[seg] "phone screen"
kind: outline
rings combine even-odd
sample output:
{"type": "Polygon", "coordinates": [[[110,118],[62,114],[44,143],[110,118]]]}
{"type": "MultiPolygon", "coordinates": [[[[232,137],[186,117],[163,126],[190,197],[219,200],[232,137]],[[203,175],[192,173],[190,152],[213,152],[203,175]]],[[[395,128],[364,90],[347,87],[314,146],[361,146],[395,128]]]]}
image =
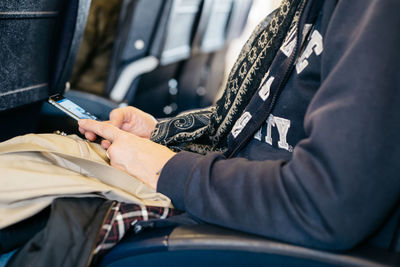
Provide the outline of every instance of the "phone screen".
{"type": "Polygon", "coordinates": [[[50,98],[50,103],[54,105],[64,111],[69,115],[75,119],[79,120],[80,119],[90,119],[97,120],[97,117],[91,114],[85,110],[81,107],[70,100],[59,95],[50,98]]]}
{"type": "Polygon", "coordinates": [[[86,111],[82,108],[70,100],[65,98],[56,102],[58,103],[65,108],[70,111],[74,114],[81,119],[91,119],[96,120],[97,118],[93,115],[86,111]]]}

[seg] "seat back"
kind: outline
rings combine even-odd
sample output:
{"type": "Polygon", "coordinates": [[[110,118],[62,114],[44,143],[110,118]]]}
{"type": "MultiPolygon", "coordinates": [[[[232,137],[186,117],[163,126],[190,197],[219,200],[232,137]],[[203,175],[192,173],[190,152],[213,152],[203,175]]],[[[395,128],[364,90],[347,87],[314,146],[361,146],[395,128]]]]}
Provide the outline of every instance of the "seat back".
{"type": "Polygon", "coordinates": [[[211,103],[223,79],[224,67],[224,59],[227,42],[240,34],[246,21],[249,10],[253,0],[165,0],[124,0],[120,15],[120,20],[114,45],[106,96],[119,103],[124,102],[138,107],[157,116],[170,116],[184,109],[207,105],[211,103]]]}
{"type": "Polygon", "coordinates": [[[119,22],[117,27],[109,70],[109,74],[107,82],[106,95],[111,94],[113,88],[119,76],[125,67],[132,63],[148,56],[150,52],[150,45],[154,38],[157,26],[160,21],[162,16],[165,16],[165,10],[168,3],[165,3],[161,0],[150,0],[146,1],[142,0],[123,0],[119,16],[119,22]]]}
{"type": "Polygon", "coordinates": [[[125,0],[120,15],[120,21],[111,62],[109,79],[107,85],[107,92],[111,99],[118,102],[126,100],[129,89],[134,90],[133,82],[140,76],[153,70],[160,66],[165,66],[190,57],[191,47],[191,38],[197,15],[202,1],[200,0],[125,0]]]}
{"type": "Polygon", "coordinates": [[[135,100],[129,103],[159,117],[169,117],[188,109],[198,108],[211,105],[213,103],[219,89],[223,83],[225,70],[225,58],[228,42],[232,39],[240,35],[247,20],[248,13],[254,0],[225,0],[221,1],[203,0],[202,4],[193,33],[192,50],[190,57],[176,64],[164,67],[143,76],[138,83],[136,93],[133,97],[135,100]]]}
{"type": "Polygon", "coordinates": [[[164,66],[176,62],[186,59],[190,57],[191,50],[192,32],[195,26],[196,18],[200,9],[202,0],[179,0],[173,2],[171,8],[168,21],[166,21],[166,30],[160,32],[160,36],[153,45],[152,54],[160,58],[160,65],[164,66]]]}
{"type": "MultiPolygon", "coordinates": [[[[84,28],[91,0],[39,0],[33,1],[23,0],[8,0],[0,2],[0,121],[2,128],[7,124],[7,129],[2,129],[0,139],[9,137],[16,133],[21,133],[34,130],[26,126],[26,117],[22,119],[20,115],[28,111],[30,106],[38,106],[51,95],[63,91],[70,74],[84,28]],[[21,114],[16,109],[25,109],[21,114]]],[[[29,120],[33,120],[34,116],[39,116],[40,108],[36,108],[29,113],[29,120]]]]}
{"type": "Polygon", "coordinates": [[[202,12],[194,39],[193,45],[194,49],[194,52],[201,53],[209,53],[221,49],[225,45],[226,41],[227,31],[229,19],[232,11],[233,5],[234,0],[221,0],[217,1],[209,0],[204,0],[203,8],[202,12]]]}
{"type": "Polygon", "coordinates": [[[226,39],[228,42],[236,38],[239,38],[242,33],[247,22],[247,19],[249,15],[254,0],[234,0],[233,3],[233,7],[231,13],[227,30],[226,39]]]}

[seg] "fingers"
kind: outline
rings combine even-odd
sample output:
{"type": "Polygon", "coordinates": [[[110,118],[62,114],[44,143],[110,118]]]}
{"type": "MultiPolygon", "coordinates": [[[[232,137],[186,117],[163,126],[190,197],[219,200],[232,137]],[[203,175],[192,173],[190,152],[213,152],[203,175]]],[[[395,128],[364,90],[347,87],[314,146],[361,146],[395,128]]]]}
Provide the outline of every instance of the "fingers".
{"type": "Polygon", "coordinates": [[[111,142],[107,140],[102,140],[101,142],[101,146],[105,149],[107,150],[111,145],[111,142]]]}
{"type": "Polygon", "coordinates": [[[85,138],[91,141],[95,141],[97,137],[96,134],[95,134],[92,132],[85,132],[85,138]]]}
{"type": "Polygon", "coordinates": [[[89,140],[94,141],[92,140],[96,139],[96,135],[100,136],[109,141],[112,142],[115,140],[119,132],[119,129],[114,126],[107,123],[101,122],[96,121],[87,119],[83,119],[78,122],[80,128],[82,128],[85,132],[85,137],[89,140]]]}
{"type": "Polygon", "coordinates": [[[82,128],[80,127],[78,127],[79,132],[83,135],[84,135],[86,131],[82,128]]]}
{"type": "Polygon", "coordinates": [[[94,133],[86,131],[86,130],[81,127],[78,128],[80,133],[85,136],[85,138],[91,141],[94,141],[96,138],[97,137],[94,133]]]}

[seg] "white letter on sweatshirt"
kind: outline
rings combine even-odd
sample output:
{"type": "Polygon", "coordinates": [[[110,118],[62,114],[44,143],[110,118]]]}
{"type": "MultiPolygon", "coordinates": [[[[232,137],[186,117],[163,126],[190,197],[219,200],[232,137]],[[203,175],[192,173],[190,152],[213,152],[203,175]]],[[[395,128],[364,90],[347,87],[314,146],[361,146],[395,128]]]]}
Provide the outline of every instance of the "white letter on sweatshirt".
{"type": "Polygon", "coordinates": [[[290,120],[274,116],[271,113],[266,122],[267,122],[267,129],[266,133],[265,142],[271,145],[272,145],[272,127],[276,127],[278,131],[279,135],[278,147],[286,150],[291,151],[291,147],[287,142],[287,134],[291,124],[290,120]]]}
{"type": "Polygon", "coordinates": [[[272,126],[275,127],[274,115],[270,114],[266,122],[267,122],[267,131],[265,139],[266,143],[270,144],[271,146],[272,144],[272,135],[271,130],[272,126]]]}
{"type": "Polygon", "coordinates": [[[320,33],[316,30],[314,30],[312,34],[311,38],[306,48],[300,58],[296,66],[297,75],[298,74],[299,74],[307,67],[309,63],[307,59],[311,56],[311,55],[314,51],[316,55],[320,55],[322,53],[323,49],[323,39],[320,33]]]}
{"type": "Polygon", "coordinates": [[[286,149],[284,150],[289,150],[289,145],[287,142],[287,134],[291,124],[290,120],[284,119],[285,118],[274,117],[275,123],[278,130],[280,139],[278,143],[279,148],[286,149]]]}
{"type": "Polygon", "coordinates": [[[264,102],[269,96],[270,94],[270,88],[275,78],[274,77],[270,77],[267,81],[263,86],[259,92],[259,95],[264,102]]]}
{"type": "Polygon", "coordinates": [[[241,117],[237,120],[232,130],[232,134],[234,137],[235,138],[238,136],[245,127],[252,117],[252,115],[248,112],[244,112],[241,117]]]}

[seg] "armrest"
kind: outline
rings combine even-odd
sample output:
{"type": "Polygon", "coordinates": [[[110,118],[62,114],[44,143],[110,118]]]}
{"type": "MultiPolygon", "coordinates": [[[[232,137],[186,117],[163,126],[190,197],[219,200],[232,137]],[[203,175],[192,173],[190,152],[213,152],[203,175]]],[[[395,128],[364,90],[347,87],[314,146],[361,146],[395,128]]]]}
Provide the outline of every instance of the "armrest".
{"type": "Polygon", "coordinates": [[[400,266],[400,253],[396,253],[377,248],[362,247],[348,252],[333,252],[316,250],[274,241],[261,237],[209,225],[192,225],[190,226],[180,226],[173,229],[154,230],[127,238],[108,254],[104,259],[101,266],[126,266],[133,263],[140,264],[170,266],[215,266],[246,266],[264,265],[273,266],[277,265],[302,266],[400,266]]]}

